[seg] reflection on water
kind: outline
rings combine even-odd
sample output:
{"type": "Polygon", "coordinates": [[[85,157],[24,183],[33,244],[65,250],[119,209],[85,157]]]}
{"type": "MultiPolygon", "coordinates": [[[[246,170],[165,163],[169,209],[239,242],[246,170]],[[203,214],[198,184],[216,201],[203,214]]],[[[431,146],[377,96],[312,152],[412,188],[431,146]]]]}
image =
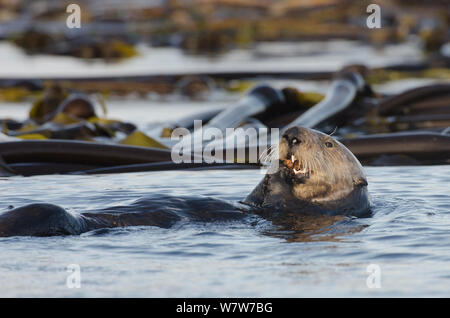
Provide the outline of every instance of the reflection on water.
{"type": "Polygon", "coordinates": [[[341,237],[345,235],[359,232],[369,225],[363,225],[355,221],[357,219],[352,217],[323,215],[316,216],[308,215],[291,215],[288,219],[284,219],[282,222],[276,221],[272,221],[277,228],[272,228],[262,232],[267,235],[285,239],[288,242],[306,242],[323,241],[336,242],[341,241],[341,237]]]}
{"type": "MultiPolygon", "coordinates": [[[[269,297],[332,296],[449,296],[450,265],[450,201],[448,190],[450,166],[429,166],[425,167],[387,167],[367,169],[369,188],[374,201],[373,216],[365,219],[335,218],[300,219],[297,227],[303,231],[281,232],[268,221],[255,217],[244,221],[202,222],[181,222],[169,229],[154,227],[133,227],[94,231],[77,236],[43,238],[13,237],[0,239],[1,252],[0,259],[0,296],[155,296],[188,296],[265,296],[269,297]],[[80,264],[83,284],[79,290],[66,288],[67,268],[68,264],[80,264]],[[381,289],[369,289],[365,283],[369,274],[365,271],[370,263],[381,267],[381,289]]],[[[145,196],[205,196],[236,202],[252,190],[263,175],[254,170],[227,171],[176,171],[93,176],[53,176],[19,177],[0,179],[2,194],[2,210],[9,205],[19,206],[33,202],[49,202],[61,205],[74,213],[119,205],[128,205],[145,196]]]]}

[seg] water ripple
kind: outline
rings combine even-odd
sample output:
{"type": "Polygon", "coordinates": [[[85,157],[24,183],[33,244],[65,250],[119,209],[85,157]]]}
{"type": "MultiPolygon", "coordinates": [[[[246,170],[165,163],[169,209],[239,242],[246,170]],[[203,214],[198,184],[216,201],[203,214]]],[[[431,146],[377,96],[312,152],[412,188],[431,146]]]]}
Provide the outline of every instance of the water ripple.
{"type": "MultiPolygon", "coordinates": [[[[0,238],[1,253],[0,258],[0,296],[42,296],[95,297],[100,296],[157,297],[250,296],[273,297],[326,296],[450,296],[450,278],[448,265],[450,261],[450,200],[448,189],[450,182],[450,166],[431,166],[413,170],[409,167],[388,167],[366,168],[373,202],[373,216],[365,219],[347,219],[337,223],[308,241],[289,240],[285,232],[277,232],[270,223],[257,217],[237,222],[180,224],[170,229],[151,227],[134,227],[96,230],[77,236],[42,238],[20,237],[0,238]],[[68,264],[80,264],[83,279],[82,288],[78,290],[68,289],[65,284],[68,264]],[[380,265],[383,287],[375,292],[366,286],[368,264],[380,265]]],[[[116,205],[128,205],[142,197],[193,196],[208,196],[231,201],[241,200],[263,178],[256,170],[216,171],[180,171],[137,173],[95,176],[40,176],[28,178],[19,177],[0,179],[3,208],[35,202],[49,202],[61,205],[74,213],[116,205]]]]}

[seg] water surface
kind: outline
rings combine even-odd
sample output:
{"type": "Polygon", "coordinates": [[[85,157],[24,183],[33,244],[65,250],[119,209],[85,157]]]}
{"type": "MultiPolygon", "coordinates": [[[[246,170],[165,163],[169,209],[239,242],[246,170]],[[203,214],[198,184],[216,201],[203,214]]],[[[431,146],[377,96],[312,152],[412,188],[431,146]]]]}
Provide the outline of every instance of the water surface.
{"type": "MultiPolygon", "coordinates": [[[[342,222],[337,235],[333,235],[333,226],[323,235],[308,235],[308,240],[294,241],[267,234],[272,225],[263,219],[210,223],[180,223],[169,229],[153,227],[133,227],[94,231],[77,236],[40,238],[14,237],[0,239],[0,296],[22,296],[55,297],[59,296],[90,297],[96,296],[177,297],[251,297],[367,296],[450,296],[450,199],[449,194],[450,166],[386,167],[366,168],[374,205],[372,218],[348,220],[342,221],[358,231],[342,231],[342,222]],[[381,289],[371,289],[366,286],[368,264],[377,264],[381,270],[381,289]],[[78,264],[81,269],[81,289],[71,289],[66,286],[69,264],[78,264]]],[[[177,171],[88,176],[53,176],[17,177],[0,179],[3,209],[10,205],[19,206],[33,202],[49,202],[61,205],[73,213],[110,206],[129,204],[142,197],[164,195],[179,197],[206,196],[233,201],[240,200],[253,189],[262,176],[258,170],[177,171]]]]}

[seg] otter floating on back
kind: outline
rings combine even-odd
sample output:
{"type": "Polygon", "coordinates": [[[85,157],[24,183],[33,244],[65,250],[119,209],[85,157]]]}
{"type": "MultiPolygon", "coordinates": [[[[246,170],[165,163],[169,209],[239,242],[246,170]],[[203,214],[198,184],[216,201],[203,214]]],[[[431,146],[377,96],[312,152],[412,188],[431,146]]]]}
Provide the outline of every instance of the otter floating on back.
{"type": "Polygon", "coordinates": [[[324,213],[334,215],[343,215],[364,216],[368,214],[370,209],[370,199],[367,188],[368,183],[361,165],[354,155],[343,145],[330,136],[315,130],[301,127],[292,127],[285,131],[278,145],[279,168],[275,170],[270,169],[262,181],[243,202],[256,208],[275,209],[281,213],[285,211],[310,214],[315,213],[324,213]]]}
{"type": "Polygon", "coordinates": [[[367,188],[367,182],[360,163],[348,149],[330,136],[308,128],[292,127],[285,132],[278,145],[279,165],[278,170],[270,169],[264,178],[244,201],[245,207],[211,198],[195,198],[184,200],[169,197],[156,200],[142,199],[127,207],[114,207],[72,215],[62,208],[51,204],[32,204],[6,211],[0,214],[0,236],[14,236],[18,235],[33,236],[73,235],[101,228],[107,228],[131,226],[150,226],[169,227],[181,220],[206,221],[240,219],[249,213],[259,214],[270,220],[276,221],[287,215],[314,215],[319,214],[364,216],[370,213],[370,200],[367,188]],[[160,206],[170,206],[170,211],[162,212],[160,206]]]}

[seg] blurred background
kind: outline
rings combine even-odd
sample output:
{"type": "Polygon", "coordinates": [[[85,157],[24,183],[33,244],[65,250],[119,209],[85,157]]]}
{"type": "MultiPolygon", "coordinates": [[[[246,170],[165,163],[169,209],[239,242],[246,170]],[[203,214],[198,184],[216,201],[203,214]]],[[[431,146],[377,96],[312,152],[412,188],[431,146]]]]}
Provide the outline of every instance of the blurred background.
{"type": "MultiPolygon", "coordinates": [[[[49,87],[58,86],[61,91],[95,95],[93,102],[108,110],[109,116],[132,122],[149,134],[154,132],[155,122],[165,122],[202,110],[221,109],[240,99],[249,88],[263,81],[277,88],[291,87],[305,94],[308,107],[320,101],[326,92],[335,73],[344,67],[356,64],[364,68],[365,80],[380,97],[398,94],[408,89],[449,80],[450,34],[449,29],[450,13],[448,1],[442,0],[416,1],[396,0],[374,1],[356,0],[140,0],[121,1],[117,0],[76,1],[81,9],[81,28],[69,28],[66,23],[71,13],[65,10],[72,1],[48,0],[0,0],[0,117],[20,121],[33,117],[29,112],[32,105],[49,94],[49,87]],[[367,21],[372,12],[368,12],[368,6],[373,3],[381,7],[381,28],[369,28],[367,21]]],[[[449,123],[441,121],[437,127],[446,127],[449,123]]],[[[370,132],[390,130],[384,127],[370,132]]],[[[54,111],[56,106],[42,112],[54,111]]]]}
{"type": "MultiPolygon", "coordinates": [[[[359,63],[371,67],[391,66],[397,64],[413,65],[426,61],[437,67],[446,67],[450,46],[446,44],[449,38],[449,3],[444,0],[416,1],[387,0],[383,1],[315,0],[139,0],[122,1],[116,0],[76,1],[81,9],[81,28],[67,28],[66,21],[70,14],[65,11],[71,1],[49,0],[0,0],[0,78],[26,77],[40,78],[53,77],[154,74],[158,73],[258,72],[296,71],[301,72],[335,71],[348,64],[359,63]],[[372,3],[379,4],[381,9],[381,28],[369,29],[367,25],[367,6],[372,3]]],[[[166,93],[167,88],[153,89],[159,93],[166,93]]]]}

